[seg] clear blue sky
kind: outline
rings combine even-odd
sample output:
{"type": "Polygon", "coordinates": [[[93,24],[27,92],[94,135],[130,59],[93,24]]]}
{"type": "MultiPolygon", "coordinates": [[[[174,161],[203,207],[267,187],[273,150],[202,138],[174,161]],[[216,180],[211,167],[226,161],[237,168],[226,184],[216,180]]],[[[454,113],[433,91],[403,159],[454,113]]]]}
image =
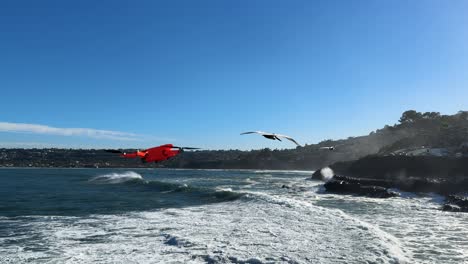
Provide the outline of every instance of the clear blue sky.
{"type": "Polygon", "coordinates": [[[387,124],[395,124],[404,110],[431,111],[452,114],[468,108],[468,1],[423,0],[419,1],[254,1],[250,0],[238,1],[20,1],[0,1],[0,122],[11,127],[18,123],[39,125],[56,128],[61,131],[44,131],[36,127],[16,128],[0,132],[0,146],[24,145],[79,147],[141,147],[170,143],[214,149],[289,148],[295,146],[289,142],[274,142],[255,135],[239,135],[242,131],[261,130],[291,135],[303,144],[366,134],[387,124]],[[96,136],[94,129],[130,133],[131,141],[124,137],[96,136]],[[61,130],[68,128],[86,128],[94,132],[79,132],[69,135],[61,130]]]}

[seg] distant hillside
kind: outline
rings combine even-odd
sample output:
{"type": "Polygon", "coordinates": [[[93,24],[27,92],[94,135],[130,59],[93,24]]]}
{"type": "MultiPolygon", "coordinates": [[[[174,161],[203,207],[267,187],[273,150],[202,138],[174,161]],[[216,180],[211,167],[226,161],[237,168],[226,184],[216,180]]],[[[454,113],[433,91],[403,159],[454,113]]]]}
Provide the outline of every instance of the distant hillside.
{"type": "Polygon", "coordinates": [[[399,120],[400,124],[388,128],[391,130],[398,131],[404,131],[407,135],[393,143],[382,147],[378,154],[386,154],[401,149],[419,147],[423,146],[427,148],[446,148],[454,150],[461,148],[461,151],[468,146],[468,111],[461,111],[454,115],[441,115],[437,112],[419,113],[415,111],[406,111],[399,120]]]}
{"type": "Polygon", "coordinates": [[[265,149],[246,152],[238,151],[202,151],[187,153],[165,163],[168,167],[203,168],[243,168],[272,169],[314,169],[340,161],[355,160],[365,156],[375,154],[388,155],[395,151],[410,148],[424,147],[428,149],[433,148],[449,148],[453,153],[460,152],[466,155],[468,144],[468,111],[461,111],[454,115],[442,115],[436,112],[421,113],[410,110],[403,113],[398,124],[391,126],[387,125],[383,128],[375,131],[366,136],[354,137],[337,141],[329,140],[323,141],[317,144],[308,145],[291,150],[275,150],[265,149]],[[319,149],[326,146],[337,146],[334,151],[319,149]]]}
{"type": "Polygon", "coordinates": [[[446,149],[449,154],[466,155],[468,151],[468,111],[461,111],[454,115],[442,115],[436,112],[421,113],[411,110],[403,113],[397,125],[387,126],[372,132],[368,136],[352,137],[341,140],[328,140],[290,150],[274,150],[266,149],[249,151],[231,150],[203,151],[186,152],[170,160],[156,164],[143,164],[136,160],[122,159],[114,155],[98,150],[50,149],[0,149],[0,166],[26,167],[30,166],[39,167],[155,167],[188,168],[241,169],[314,169],[340,161],[356,160],[362,157],[374,154],[383,155],[392,155],[406,149],[424,148],[429,149],[433,148],[446,149]],[[319,149],[327,146],[337,146],[334,151],[319,149]]]}

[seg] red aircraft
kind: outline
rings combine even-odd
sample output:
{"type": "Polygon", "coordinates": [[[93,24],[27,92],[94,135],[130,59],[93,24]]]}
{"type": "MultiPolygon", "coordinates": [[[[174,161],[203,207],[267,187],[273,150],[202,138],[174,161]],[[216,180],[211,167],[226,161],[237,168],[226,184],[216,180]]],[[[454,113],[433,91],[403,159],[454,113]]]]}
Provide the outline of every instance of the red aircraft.
{"type": "Polygon", "coordinates": [[[128,153],[123,152],[118,150],[105,150],[106,152],[115,153],[120,153],[120,156],[126,158],[140,158],[144,162],[158,162],[166,160],[179,154],[186,149],[198,149],[200,148],[184,147],[178,147],[171,144],[166,144],[160,146],[151,148],[144,150],[138,150],[134,152],[128,153]]]}

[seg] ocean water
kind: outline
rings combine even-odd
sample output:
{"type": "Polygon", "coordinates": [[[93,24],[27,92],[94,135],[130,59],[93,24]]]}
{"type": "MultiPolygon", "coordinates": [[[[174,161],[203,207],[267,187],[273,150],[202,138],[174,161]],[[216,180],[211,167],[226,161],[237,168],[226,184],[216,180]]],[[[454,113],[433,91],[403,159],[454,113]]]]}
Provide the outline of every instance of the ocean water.
{"type": "Polygon", "coordinates": [[[0,169],[0,263],[468,263],[468,214],[439,211],[443,198],[436,195],[404,193],[399,198],[377,199],[324,193],[323,182],[308,180],[312,172],[296,171],[126,169],[0,169]]]}

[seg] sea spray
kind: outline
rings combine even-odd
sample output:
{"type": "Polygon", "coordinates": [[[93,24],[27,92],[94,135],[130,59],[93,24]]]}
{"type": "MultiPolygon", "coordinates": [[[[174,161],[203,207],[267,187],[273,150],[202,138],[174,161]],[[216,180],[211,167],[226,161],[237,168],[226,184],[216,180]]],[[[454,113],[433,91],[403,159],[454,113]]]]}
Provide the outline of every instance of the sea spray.
{"type": "Polygon", "coordinates": [[[97,176],[89,180],[90,182],[104,184],[117,184],[126,182],[131,181],[142,181],[143,177],[139,174],[135,172],[131,171],[125,171],[127,172],[111,173],[97,176]]]}
{"type": "Polygon", "coordinates": [[[325,167],[321,169],[320,172],[322,176],[322,180],[327,181],[331,180],[333,178],[334,174],[333,170],[332,169],[328,167],[325,167]]]}

